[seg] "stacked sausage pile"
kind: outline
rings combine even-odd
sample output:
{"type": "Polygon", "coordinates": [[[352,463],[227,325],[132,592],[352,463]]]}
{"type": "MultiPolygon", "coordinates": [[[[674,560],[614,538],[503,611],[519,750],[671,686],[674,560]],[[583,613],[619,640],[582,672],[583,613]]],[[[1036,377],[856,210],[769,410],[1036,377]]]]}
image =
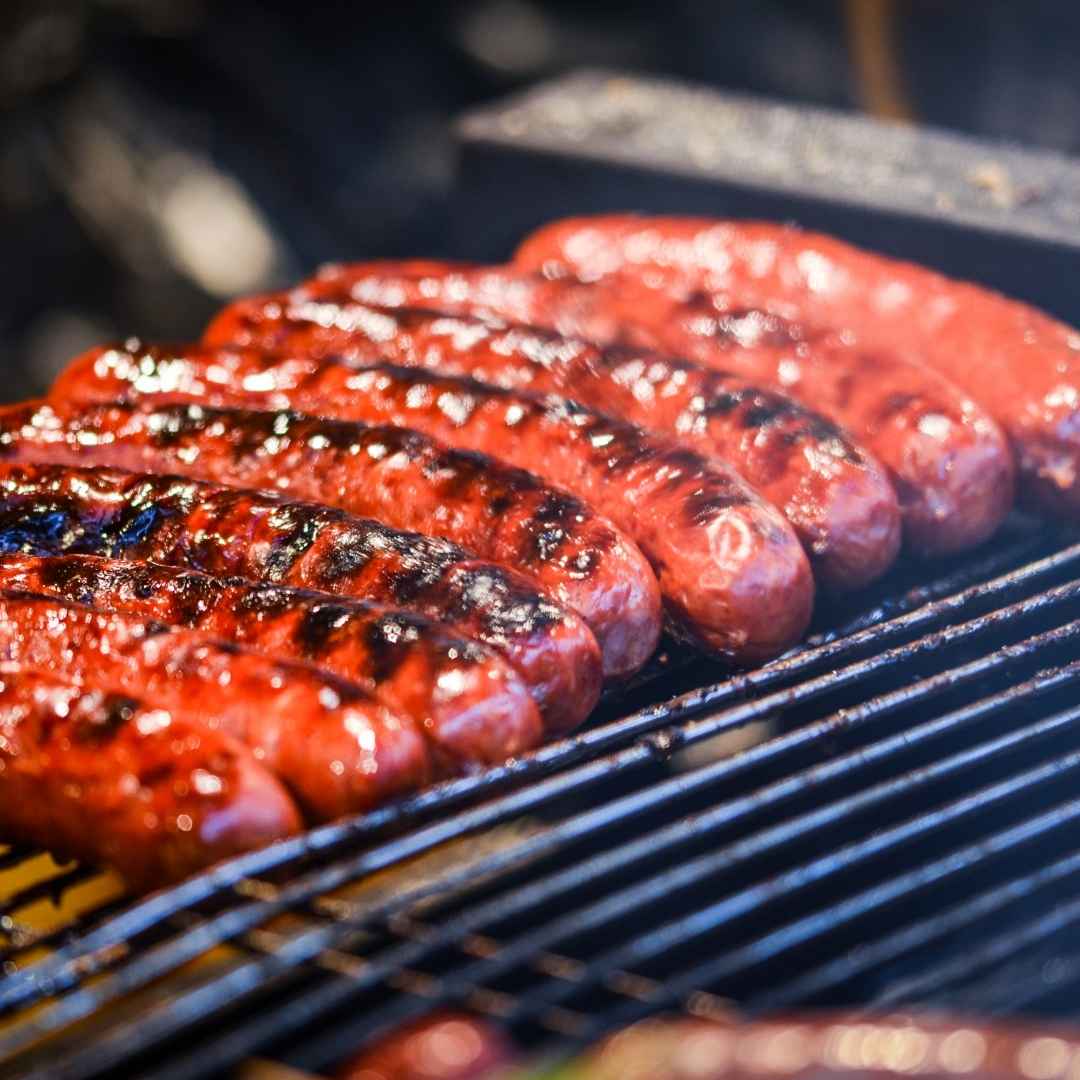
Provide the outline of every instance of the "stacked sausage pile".
{"type": "Polygon", "coordinates": [[[73,361],[46,400],[13,406],[0,415],[0,637],[3,649],[0,813],[3,835],[114,863],[138,886],[151,885],[316,822],[367,809],[441,778],[510,759],[584,720],[604,685],[634,673],[656,648],[663,613],[672,634],[739,666],[764,661],[796,643],[809,621],[815,590],[857,589],[885,573],[902,543],[917,555],[956,552],[990,537],[1011,506],[1017,467],[1022,493],[1041,508],[1074,515],[1080,508],[1080,335],[1018,303],[820,237],[774,226],[620,217],[556,223],[529,238],[511,266],[492,268],[418,262],[335,265],[292,291],[240,301],[223,310],[196,347],[101,347],[73,361]]]}

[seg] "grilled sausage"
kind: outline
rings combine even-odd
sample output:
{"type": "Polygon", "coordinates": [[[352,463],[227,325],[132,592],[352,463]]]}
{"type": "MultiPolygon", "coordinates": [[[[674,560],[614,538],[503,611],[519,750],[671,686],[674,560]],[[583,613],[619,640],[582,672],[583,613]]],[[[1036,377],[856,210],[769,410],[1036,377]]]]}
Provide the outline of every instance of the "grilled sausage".
{"type": "Polygon", "coordinates": [[[520,264],[593,277],[623,270],[644,273],[668,290],[723,293],[736,306],[766,307],[798,319],[819,320],[847,329],[869,348],[889,347],[909,350],[973,396],[1003,426],[1016,452],[1022,477],[1021,492],[1043,508],[1076,519],[1080,514],[1080,332],[1031,307],[971,283],[953,280],[926,268],[864,251],[831,237],[770,223],[616,216],[558,222],[530,236],[517,254],[520,264]]]}
{"type": "Polygon", "coordinates": [[[500,656],[480,644],[456,636],[414,613],[324,594],[232,578],[224,579],[160,564],[107,559],[88,555],[47,556],[1,555],[0,587],[42,594],[125,615],[150,618],[204,632],[280,658],[309,662],[358,684],[414,723],[429,736],[440,772],[458,772],[469,765],[498,764],[539,743],[542,731],[538,713],[520,676],[500,656]]]}
{"type": "Polygon", "coordinates": [[[191,630],[166,627],[156,621],[103,613],[34,594],[5,589],[0,594],[0,662],[47,673],[62,670],[64,677],[92,690],[140,696],[168,712],[196,718],[252,747],[255,757],[287,785],[308,815],[322,821],[371,808],[389,798],[417,789],[432,777],[426,741],[411,721],[396,714],[357,686],[308,665],[276,660],[191,630]]]}
{"type": "Polygon", "coordinates": [[[400,531],[326,507],[169,476],[152,476],[109,469],[5,464],[0,467],[0,551],[40,554],[80,553],[149,560],[215,574],[319,590],[404,607],[449,624],[503,653],[523,676],[547,723],[556,731],[575,726],[587,714],[599,695],[601,680],[599,648],[582,619],[537,592],[531,581],[499,566],[475,560],[451,543],[400,531]]]}
{"type": "Polygon", "coordinates": [[[292,799],[245,745],[192,719],[120,694],[89,690],[51,675],[7,666],[0,669],[0,833],[5,841],[44,847],[59,857],[112,866],[138,891],[177,881],[224,858],[271,843],[299,831],[300,819],[292,799]]]}
{"type": "Polygon", "coordinates": [[[239,486],[270,489],[375,518],[390,525],[445,536],[481,556],[531,573],[560,603],[580,613],[600,643],[606,676],[620,678],[639,668],[654,650],[660,631],[660,598],[654,574],[635,545],[576,498],[544,485],[524,471],[505,467],[485,456],[450,449],[421,434],[399,428],[330,420],[283,412],[208,409],[200,405],[107,405],[71,409],[30,403],[0,411],[0,451],[10,459],[82,464],[108,464],[139,471],[172,473],[239,486]]]}
{"type": "Polygon", "coordinates": [[[345,418],[412,427],[457,446],[497,454],[582,497],[625,529],[654,564],[667,610],[682,630],[703,646],[743,664],[773,656],[797,640],[808,622],[814,590],[806,557],[783,517],[725,467],[665,440],[558,398],[546,398],[394,366],[360,369],[336,362],[274,357],[249,350],[123,353],[113,350],[83,357],[63,380],[63,392],[75,401],[99,394],[115,397],[125,381],[133,391],[200,398],[208,404],[249,400],[345,418]]]}
{"type": "Polygon", "coordinates": [[[314,295],[327,288],[336,294],[346,287],[362,302],[426,303],[453,312],[467,310],[528,322],[606,345],[625,344],[688,357],[708,367],[778,388],[840,424],[888,467],[901,504],[906,542],[916,552],[934,555],[958,551],[981,542],[995,531],[1013,504],[1013,466],[1006,439],[989,415],[955,386],[927,367],[885,350],[863,350],[846,345],[843,338],[754,309],[719,311],[708,294],[667,293],[628,276],[589,285],[570,280],[545,280],[521,271],[464,267],[450,274],[443,268],[435,275],[429,267],[378,263],[326,270],[323,283],[311,286],[314,295]],[[411,289],[401,288],[410,275],[416,275],[411,289]]]}
{"type": "Polygon", "coordinates": [[[397,1029],[357,1055],[334,1073],[341,1080],[482,1080],[498,1071],[501,1077],[517,1056],[507,1036],[494,1025],[467,1014],[447,1013],[428,1017],[397,1029]]]}
{"type": "Polygon", "coordinates": [[[204,339],[209,344],[241,344],[302,356],[337,356],[361,362],[385,361],[472,377],[493,385],[557,393],[673,438],[700,453],[725,460],[785,514],[804,544],[819,584],[838,591],[862,587],[880,576],[894,561],[901,537],[897,499],[883,468],[831,422],[784,395],[755,386],[740,377],[634,348],[604,348],[526,327],[410,309],[374,309],[349,300],[347,293],[311,298],[302,290],[236,301],[215,318],[204,339]]]}

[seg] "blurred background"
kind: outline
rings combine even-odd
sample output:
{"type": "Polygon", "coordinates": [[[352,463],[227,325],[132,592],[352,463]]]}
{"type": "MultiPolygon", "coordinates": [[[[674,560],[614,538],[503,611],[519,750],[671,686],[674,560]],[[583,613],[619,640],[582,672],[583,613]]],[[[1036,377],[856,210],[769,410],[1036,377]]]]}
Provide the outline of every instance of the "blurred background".
{"type": "Polygon", "coordinates": [[[194,337],[223,298],[288,282],[323,260],[342,256],[452,255],[446,248],[456,164],[450,121],[462,110],[572,68],[598,66],[672,75],[715,86],[849,109],[1073,152],[1080,151],[1080,4],[1065,0],[771,0],[741,3],[710,0],[581,3],[570,0],[463,0],[457,3],[306,3],[269,0],[4,0],[0,7],[0,237],[5,275],[0,297],[3,398],[40,391],[70,356],[96,341],[133,334],[170,340],[194,337]]]}

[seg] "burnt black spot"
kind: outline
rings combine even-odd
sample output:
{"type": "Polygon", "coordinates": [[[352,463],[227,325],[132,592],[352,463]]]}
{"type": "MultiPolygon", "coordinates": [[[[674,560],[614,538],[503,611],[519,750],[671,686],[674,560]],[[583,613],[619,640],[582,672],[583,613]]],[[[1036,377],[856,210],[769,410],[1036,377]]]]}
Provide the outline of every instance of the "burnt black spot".
{"type": "Polygon", "coordinates": [[[296,628],[295,639],[301,650],[302,654],[308,657],[316,657],[326,652],[336,631],[347,623],[352,610],[346,605],[328,602],[311,604],[305,610],[296,628]]]}
{"type": "MultiPolygon", "coordinates": [[[[275,541],[264,568],[265,575],[272,580],[283,578],[298,560],[310,549],[326,525],[337,516],[317,511],[305,506],[283,508],[286,521],[279,515],[275,522],[287,529],[275,541]]],[[[334,544],[335,552],[338,546],[334,544]]]]}
{"type": "Polygon", "coordinates": [[[530,634],[559,623],[565,618],[562,609],[539,594],[509,579],[496,568],[489,565],[472,564],[456,568],[449,581],[447,611],[450,619],[473,625],[481,640],[504,641],[530,634]]]}
{"type": "Polygon", "coordinates": [[[428,625],[424,620],[402,613],[389,613],[371,621],[365,626],[363,636],[367,651],[369,675],[376,681],[384,680],[393,675],[414,649],[416,638],[426,630],[428,625]]]}
{"type": "Polygon", "coordinates": [[[84,531],[76,508],[70,501],[61,498],[42,501],[14,498],[0,501],[0,553],[53,554],[65,551],[76,545],[84,531]]]}
{"type": "Polygon", "coordinates": [[[112,740],[125,727],[129,724],[140,706],[137,700],[121,695],[109,694],[102,701],[80,716],[72,729],[75,740],[85,745],[101,746],[112,740]]]}
{"type": "Polygon", "coordinates": [[[76,556],[52,558],[41,565],[41,578],[44,584],[61,596],[79,603],[92,604],[96,598],[102,575],[76,556]]]}
{"type": "Polygon", "coordinates": [[[741,406],[745,401],[750,391],[746,390],[738,391],[724,391],[716,393],[709,398],[700,411],[704,416],[726,416],[741,406]]]}
{"type": "MultiPolygon", "coordinates": [[[[271,585],[258,585],[245,582],[241,594],[232,607],[238,616],[271,617],[283,614],[293,606],[297,598],[291,590],[271,585]]],[[[226,584],[239,584],[230,579],[226,584]]]]}
{"type": "Polygon", "coordinates": [[[719,514],[732,508],[745,505],[748,500],[747,495],[733,486],[728,487],[717,484],[711,484],[695,490],[686,497],[682,509],[685,522],[697,526],[705,526],[719,514]]]}
{"type": "Polygon", "coordinates": [[[143,544],[160,526],[168,515],[168,509],[163,505],[155,503],[138,508],[127,508],[119,515],[114,532],[114,545],[117,550],[123,550],[143,544]]]}

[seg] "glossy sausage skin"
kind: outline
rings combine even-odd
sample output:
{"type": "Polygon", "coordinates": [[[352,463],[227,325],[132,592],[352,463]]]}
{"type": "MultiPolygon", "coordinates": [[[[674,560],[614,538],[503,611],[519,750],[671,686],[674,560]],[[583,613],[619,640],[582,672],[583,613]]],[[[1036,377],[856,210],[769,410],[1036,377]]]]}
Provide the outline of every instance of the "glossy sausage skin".
{"type": "Polygon", "coordinates": [[[359,1054],[335,1071],[338,1080],[483,1080],[498,1071],[500,1076],[515,1061],[516,1054],[506,1035],[494,1025],[464,1013],[445,1013],[431,1016],[393,1031],[359,1054]]]}
{"type": "Polygon", "coordinates": [[[379,360],[473,377],[492,385],[555,393],[661,433],[698,452],[723,459],[784,513],[804,544],[818,583],[831,590],[861,588],[881,575],[894,561],[900,544],[900,519],[896,496],[883,467],[831,422],[782,394],[756,386],[737,376],[635,348],[598,346],[527,327],[411,309],[372,308],[350,300],[346,291],[330,292],[319,286],[314,297],[304,290],[236,301],[213,321],[204,340],[210,344],[240,344],[304,356],[335,356],[367,363],[379,360]]]}
{"type": "Polygon", "coordinates": [[[299,831],[300,819],[292,798],[242,743],[195,721],[122,694],[90,691],[51,675],[9,667],[0,669],[0,833],[5,841],[43,847],[61,858],[115,867],[132,887],[141,891],[176,881],[232,855],[261,847],[299,831]]]}
{"type": "MultiPolygon", "coordinates": [[[[405,303],[428,297],[429,305],[478,311],[529,322],[604,345],[621,344],[683,356],[712,369],[737,374],[752,382],[777,387],[838,423],[888,467],[903,513],[905,541],[917,553],[937,555],[965,549],[981,542],[995,531],[1012,505],[1013,464],[1006,438],[987,412],[937,372],[888,350],[853,348],[840,336],[754,309],[717,307],[711,294],[656,289],[626,274],[590,285],[571,280],[547,280],[520,270],[464,267],[435,277],[422,263],[405,303]]],[[[377,263],[327,270],[321,288],[348,289],[363,302],[401,295],[400,281],[415,269],[377,263]]]]}
{"type": "Polygon", "coordinates": [[[360,685],[394,710],[410,718],[430,739],[440,772],[456,772],[473,765],[496,765],[539,743],[542,732],[539,716],[520,676],[499,655],[479,644],[456,636],[416,614],[339,597],[234,578],[225,579],[155,563],[131,562],[86,555],[47,556],[1,555],[0,587],[37,593],[125,615],[150,618],[204,632],[279,658],[309,662],[360,685]]]}
{"type": "Polygon", "coordinates": [[[455,541],[481,557],[531,573],[561,604],[581,614],[601,645],[608,677],[623,677],[642,665],[654,649],[661,625],[659,588],[645,558],[631,541],[574,496],[544,485],[524,471],[505,467],[486,456],[451,449],[422,434],[395,427],[319,418],[284,411],[220,410],[197,405],[95,405],[71,408],[58,401],[55,406],[27,404],[0,411],[0,449],[9,459],[111,465],[139,471],[174,473],[208,481],[272,490],[455,541]]]}
{"type": "Polygon", "coordinates": [[[797,319],[818,320],[851,331],[866,347],[899,349],[919,357],[973,396],[1004,428],[1015,450],[1022,476],[1021,493],[1050,512],[1080,518],[1080,332],[1032,307],[974,284],[951,279],[926,268],[865,251],[828,236],[763,222],[617,216],[565,220],[541,230],[527,240],[517,256],[522,264],[593,277],[614,272],[647,272],[666,289],[701,290],[727,295],[734,305],[768,307],[797,319]]]}
{"type": "Polygon", "coordinates": [[[742,664],[771,657],[797,641],[807,624],[813,600],[812,578],[803,550],[782,516],[728,469],[664,439],[558,398],[547,398],[400,367],[357,368],[343,363],[274,356],[250,350],[228,350],[125,354],[114,351],[78,360],[62,382],[69,400],[83,400],[96,393],[116,398],[119,383],[144,394],[187,396],[211,404],[243,397],[313,413],[416,428],[453,445],[496,454],[574,493],[627,531],[654,565],[667,611],[681,630],[702,646],[742,664]]]}
{"type": "Polygon", "coordinates": [[[35,594],[6,590],[0,593],[0,662],[47,673],[56,672],[88,689],[141,697],[170,713],[201,719],[207,725],[248,745],[258,760],[281,779],[312,819],[327,820],[373,807],[390,798],[415,790],[432,778],[427,743],[411,721],[396,714],[355,685],[307,665],[279,661],[195,631],[166,627],[154,621],[98,611],[35,594]]]}
{"type": "Polygon", "coordinates": [[[495,564],[477,561],[449,542],[400,531],[326,507],[169,476],[154,476],[111,469],[0,464],[0,550],[33,554],[81,553],[153,561],[214,574],[318,590],[406,608],[448,624],[504,654],[524,678],[547,723],[557,731],[580,723],[599,696],[601,681],[599,648],[581,619],[540,594],[529,580],[495,564]]]}

